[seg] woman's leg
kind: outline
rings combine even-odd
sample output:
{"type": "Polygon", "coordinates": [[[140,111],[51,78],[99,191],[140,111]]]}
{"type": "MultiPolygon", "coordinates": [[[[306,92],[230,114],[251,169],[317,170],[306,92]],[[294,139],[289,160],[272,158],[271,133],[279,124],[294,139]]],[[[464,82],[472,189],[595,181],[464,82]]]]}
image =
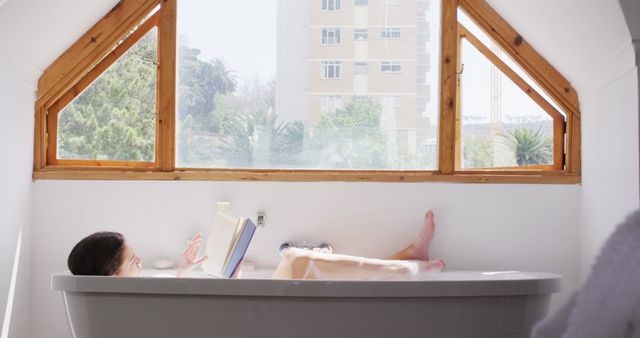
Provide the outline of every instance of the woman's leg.
{"type": "Polygon", "coordinates": [[[409,277],[419,272],[440,271],[444,266],[444,261],[440,260],[429,261],[429,248],[434,235],[435,227],[433,212],[429,211],[426,215],[424,225],[416,241],[400,251],[384,259],[373,259],[347,255],[330,254],[292,248],[286,251],[274,274],[273,279],[368,279],[402,277],[409,277]]]}
{"type": "Polygon", "coordinates": [[[403,249],[391,255],[384,258],[390,260],[418,260],[429,261],[429,254],[430,246],[434,236],[435,230],[434,214],[430,209],[426,214],[421,232],[414,242],[403,249]]]}
{"type": "Polygon", "coordinates": [[[409,278],[421,272],[434,272],[442,270],[445,263],[441,260],[428,261],[412,260],[394,260],[374,259],[355,256],[317,252],[302,249],[292,248],[286,251],[273,276],[274,279],[328,279],[351,280],[396,278],[400,277],[409,278]]]}

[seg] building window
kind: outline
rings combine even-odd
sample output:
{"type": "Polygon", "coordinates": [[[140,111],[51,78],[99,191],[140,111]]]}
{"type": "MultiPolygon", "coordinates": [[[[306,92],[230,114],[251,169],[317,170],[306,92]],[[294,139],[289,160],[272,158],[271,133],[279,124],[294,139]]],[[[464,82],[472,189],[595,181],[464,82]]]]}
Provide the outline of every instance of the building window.
{"type": "Polygon", "coordinates": [[[354,5],[357,6],[367,6],[368,4],[368,0],[354,0],[354,5]]]}
{"type": "Polygon", "coordinates": [[[367,62],[355,62],[354,65],[354,73],[357,74],[367,74],[368,72],[368,66],[367,62]]]}
{"type": "Polygon", "coordinates": [[[341,77],[341,61],[322,61],[322,78],[325,79],[340,79],[341,77]]]}
{"type": "Polygon", "coordinates": [[[322,10],[325,11],[340,11],[341,9],[341,0],[322,0],[322,10]]]}
{"type": "Polygon", "coordinates": [[[354,95],[352,99],[355,102],[365,102],[369,101],[369,96],[367,95],[354,95]]]}
{"type": "Polygon", "coordinates": [[[401,36],[401,29],[398,27],[386,27],[381,29],[380,34],[380,38],[383,39],[399,39],[401,36]]]}
{"type": "Polygon", "coordinates": [[[321,44],[324,45],[336,45],[340,44],[341,29],[339,28],[324,28],[323,30],[322,28],[321,39],[321,44]]]}
{"type": "Polygon", "coordinates": [[[400,107],[400,96],[394,95],[392,96],[382,96],[380,99],[380,105],[383,107],[400,107]]]}
{"type": "Polygon", "coordinates": [[[354,31],[354,40],[359,41],[366,41],[368,38],[368,29],[365,28],[361,29],[356,28],[354,31]]]}
{"type": "Polygon", "coordinates": [[[386,73],[396,73],[401,71],[401,63],[397,61],[385,61],[381,63],[381,72],[386,73]]]}
{"type": "Polygon", "coordinates": [[[342,107],[342,97],[339,95],[322,95],[320,98],[320,109],[321,113],[332,113],[336,111],[338,109],[342,107]]]}

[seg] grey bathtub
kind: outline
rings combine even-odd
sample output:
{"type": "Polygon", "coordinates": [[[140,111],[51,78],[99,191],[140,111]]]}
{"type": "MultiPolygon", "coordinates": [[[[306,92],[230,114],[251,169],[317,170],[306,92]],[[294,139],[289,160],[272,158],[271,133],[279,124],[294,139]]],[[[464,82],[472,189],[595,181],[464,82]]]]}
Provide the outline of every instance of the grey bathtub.
{"type": "Polygon", "coordinates": [[[560,290],[561,277],[555,274],[520,272],[472,272],[452,271],[422,276],[422,280],[400,281],[304,281],[257,279],[162,278],[154,277],[121,278],[117,277],[73,276],[67,272],[52,274],[52,289],[62,291],[71,328],[76,338],[180,337],[287,338],[291,337],[338,338],[364,337],[368,338],[413,337],[456,338],[502,337],[525,338],[535,322],[545,316],[548,310],[551,294],[560,290]]]}

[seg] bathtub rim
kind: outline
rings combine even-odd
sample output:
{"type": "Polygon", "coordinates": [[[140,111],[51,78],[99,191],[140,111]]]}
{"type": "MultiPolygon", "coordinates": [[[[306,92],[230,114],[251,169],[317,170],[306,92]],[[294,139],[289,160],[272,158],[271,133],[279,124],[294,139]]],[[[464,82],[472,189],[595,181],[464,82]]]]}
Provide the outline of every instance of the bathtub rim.
{"type": "MultiPolygon", "coordinates": [[[[449,280],[365,281],[305,280],[239,279],[187,278],[85,276],[75,276],[66,271],[51,274],[51,289],[56,291],[77,292],[135,294],[233,296],[296,297],[327,297],[350,298],[368,297],[379,298],[451,297],[504,296],[542,295],[556,293],[561,291],[562,276],[550,273],[520,272],[532,278],[514,279],[486,278],[482,280],[449,280]]],[[[467,273],[481,273],[481,271],[455,271],[467,273]]]]}

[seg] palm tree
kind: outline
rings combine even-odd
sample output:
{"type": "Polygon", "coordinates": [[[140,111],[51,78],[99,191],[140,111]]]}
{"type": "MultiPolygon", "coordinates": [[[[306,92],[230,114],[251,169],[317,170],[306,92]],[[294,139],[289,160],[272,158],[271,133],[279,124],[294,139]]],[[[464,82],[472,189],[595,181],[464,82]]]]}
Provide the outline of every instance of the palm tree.
{"type": "Polygon", "coordinates": [[[238,114],[230,115],[224,124],[223,133],[224,134],[216,148],[217,156],[228,159],[230,165],[235,167],[288,166],[296,165],[299,161],[302,150],[304,134],[304,125],[301,121],[287,122],[279,120],[275,113],[261,110],[250,114],[238,114]]]}
{"type": "Polygon", "coordinates": [[[506,135],[501,135],[506,138],[506,143],[513,149],[516,161],[518,166],[543,165],[551,163],[553,152],[552,148],[553,142],[552,138],[545,135],[540,128],[538,130],[534,130],[526,128],[517,128],[512,130],[506,135]]]}
{"type": "Polygon", "coordinates": [[[213,68],[213,80],[215,84],[215,88],[217,88],[219,93],[231,93],[235,91],[238,83],[237,76],[235,71],[227,67],[223,60],[217,58],[210,61],[213,68]]]}

